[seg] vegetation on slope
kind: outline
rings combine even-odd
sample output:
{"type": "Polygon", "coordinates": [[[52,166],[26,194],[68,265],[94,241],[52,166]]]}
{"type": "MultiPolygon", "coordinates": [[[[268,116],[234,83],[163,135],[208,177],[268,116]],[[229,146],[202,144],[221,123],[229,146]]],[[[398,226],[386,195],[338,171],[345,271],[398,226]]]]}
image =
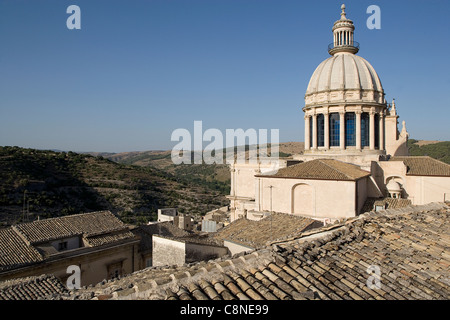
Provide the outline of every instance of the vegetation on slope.
{"type": "MultiPolygon", "coordinates": [[[[194,175],[178,175],[153,167],[144,167],[117,163],[103,157],[83,154],[26,149],[15,147],[0,147],[0,221],[4,224],[9,224],[42,218],[100,210],[110,210],[120,216],[125,223],[143,223],[156,219],[157,208],[176,207],[179,211],[195,215],[201,215],[212,209],[228,204],[225,195],[227,191],[226,187],[213,181],[207,183],[199,184],[194,175]]],[[[187,167],[178,170],[190,171],[187,167]]]]}
{"type": "Polygon", "coordinates": [[[420,145],[418,140],[413,139],[409,139],[408,144],[409,152],[411,156],[429,156],[436,159],[446,163],[450,164],[450,141],[446,141],[427,144],[420,145]]]}

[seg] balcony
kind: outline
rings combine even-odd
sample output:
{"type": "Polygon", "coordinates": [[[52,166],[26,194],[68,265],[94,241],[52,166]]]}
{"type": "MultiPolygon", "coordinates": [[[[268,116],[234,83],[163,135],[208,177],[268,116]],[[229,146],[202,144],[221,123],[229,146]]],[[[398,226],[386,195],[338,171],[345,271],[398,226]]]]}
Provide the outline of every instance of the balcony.
{"type": "Polygon", "coordinates": [[[342,52],[349,52],[354,54],[358,52],[359,50],[359,43],[355,41],[354,41],[350,44],[345,44],[335,45],[335,43],[334,42],[329,44],[328,47],[328,51],[330,55],[334,55],[335,53],[342,52]]]}

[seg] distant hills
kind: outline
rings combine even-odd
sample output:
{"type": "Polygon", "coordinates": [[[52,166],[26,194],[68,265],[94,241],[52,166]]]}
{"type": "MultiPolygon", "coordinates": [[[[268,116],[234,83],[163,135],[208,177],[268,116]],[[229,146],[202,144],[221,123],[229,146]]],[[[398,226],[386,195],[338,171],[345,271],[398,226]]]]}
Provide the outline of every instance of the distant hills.
{"type": "MultiPolygon", "coordinates": [[[[5,225],[42,218],[101,210],[110,210],[118,215],[124,222],[137,224],[156,219],[157,208],[177,207],[179,211],[197,215],[228,204],[225,195],[229,193],[229,184],[225,178],[220,183],[218,179],[202,180],[202,175],[194,179],[195,174],[178,174],[160,169],[156,166],[140,166],[115,162],[104,157],[70,152],[60,152],[10,147],[0,147],[0,222],[5,225]]],[[[179,172],[188,172],[189,168],[178,168],[179,172]]]]}
{"type": "MultiPolygon", "coordinates": [[[[230,174],[227,164],[188,164],[174,165],[171,159],[171,151],[142,151],[118,153],[103,153],[99,152],[87,154],[46,150],[39,150],[14,147],[0,147],[0,226],[42,218],[100,210],[110,210],[119,216],[126,223],[140,224],[155,220],[158,208],[175,207],[181,212],[188,213],[198,217],[211,210],[228,204],[226,197],[230,190],[230,174]]],[[[408,145],[411,155],[427,155],[450,164],[450,141],[425,141],[410,139],[408,145]]],[[[286,157],[303,152],[305,145],[301,142],[288,142],[279,144],[280,156],[286,157]]]]}
{"type": "Polygon", "coordinates": [[[411,156],[429,156],[436,159],[446,163],[450,164],[450,141],[425,141],[421,140],[409,139],[408,144],[409,152],[411,156]]]}

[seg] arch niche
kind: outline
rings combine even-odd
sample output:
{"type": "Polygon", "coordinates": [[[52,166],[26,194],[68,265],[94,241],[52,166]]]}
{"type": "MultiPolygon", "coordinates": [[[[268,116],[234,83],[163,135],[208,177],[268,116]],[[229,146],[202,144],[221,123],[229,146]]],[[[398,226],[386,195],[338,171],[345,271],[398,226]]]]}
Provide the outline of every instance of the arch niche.
{"type": "Polygon", "coordinates": [[[314,188],[310,185],[304,183],[300,183],[293,186],[291,192],[291,214],[307,215],[311,215],[311,216],[315,215],[315,192],[314,188]]]}

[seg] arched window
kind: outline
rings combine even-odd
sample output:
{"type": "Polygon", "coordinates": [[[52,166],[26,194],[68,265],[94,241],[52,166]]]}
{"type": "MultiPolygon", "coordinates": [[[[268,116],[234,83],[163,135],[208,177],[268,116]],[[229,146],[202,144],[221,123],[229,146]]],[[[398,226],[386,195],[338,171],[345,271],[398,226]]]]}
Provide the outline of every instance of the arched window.
{"type": "Polygon", "coordinates": [[[330,113],[329,124],[330,144],[330,146],[339,146],[340,144],[340,120],[339,113],[330,113]]]}
{"type": "Polygon", "coordinates": [[[317,141],[318,147],[323,147],[324,145],[324,115],[322,114],[318,114],[317,119],[317,141]]]}
{"type": "Polygon", "coordinates": [[[361,116],[361,146],[364,147],[369,146],[370,138],[369,118],[369,114],[367,113],[362,113],[361,116]]]}
{"type": "Polygon", "coordinates": [[[374,132],[375,140],[375,149],[379,149],[380,147],[380,137],[379,133],[380,129],[380,118],[378,114],[375,114],[374,119],[374,128],[375,134],[374,132]]]}
{"type": "Polygon", "coordinates": [[[356,146],[356,142],[355,121],[355,113],[346,113],[345,116],[345,130],[346,146],[356,146]]]}

